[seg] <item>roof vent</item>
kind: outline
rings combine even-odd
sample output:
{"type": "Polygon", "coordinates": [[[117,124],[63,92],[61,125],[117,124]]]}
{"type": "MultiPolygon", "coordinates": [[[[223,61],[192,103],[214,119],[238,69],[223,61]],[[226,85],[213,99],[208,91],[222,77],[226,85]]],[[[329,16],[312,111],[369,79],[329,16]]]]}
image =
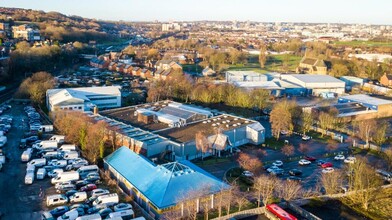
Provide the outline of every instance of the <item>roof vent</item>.
{"type": "Polygon", "coordinates": [[[213,123],[215,124],[212,124],[213,127],[217,126],[217,124],[213,123]]]}
{"type": "Polygon", "coordinates": [[[228,129],[229,125],[229,124],[227,124],[226,126],[228,129]]]}
{"type": "Polygon", "coordinates": [[[226,118],[229,116],[225,115],[222,117],[226,118]]]}
{"type": "Polygon", "coordinates": [[[239,118],[234,118],[234,120],[239,120],[239,118]]]}
{"type": "Polygon", "coordinates": [[[242,123],[237,123],[238,126],[242,125],[240,124],[242,123]]]}
{"type": "Polygon", "coordinates": [[[249,123],[248,119],[247,121],[246,119],[245,123],[249,123]]]}
{"type": "Polygon", "coordinates": [[[204,124],[205,124],[208,122],[206,121],[201,122],[204,124]]]}
{"type": "Polygon", "coordinates": [[[208,123],[212,122],[210,121],[212,120],[207,120],[208,123]]]}
{"type": "Polygon", "coordinates": [[[220,116],[219,118],[218,116],[217,120],[221,120],[220,116]]]}
{"type": "Polygon", "coordinates": [[[218,120],[214,118],[213,121],[217,121],[218,120]]]}
{"type": "Polygon", "coordinates": [[[224,124],[228,123],[226,121],[222,121],[223,125],[224,124]]]}
{"type": "Polygon", "coordinates": [[[236,127],[237,127],[237,124],[234,124],[231,126],[236,127]]]}

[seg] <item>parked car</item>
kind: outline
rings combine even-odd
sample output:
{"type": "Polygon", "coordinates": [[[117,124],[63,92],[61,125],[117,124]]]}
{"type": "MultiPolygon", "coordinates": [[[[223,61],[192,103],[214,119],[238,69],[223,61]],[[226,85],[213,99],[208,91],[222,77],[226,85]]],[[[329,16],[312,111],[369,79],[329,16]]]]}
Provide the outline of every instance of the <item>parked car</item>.
{"type": "Polygon", "coordinates": [[[345,156],[340,154],[338,156],[337,154],[334,158],[334,160],[344,160],[345,158],[345,156]]]}
{"type": "Polygon", "coordinates": [[[58,169],[53,169],[53,170],[48,172],[48,176],[54,178],[52,177],[56,177],[59,173],[63,173],[65,171],[62,169],[56,168],[58,169]]]}
{"type": "Polygon", "coordinates": [[[105,204],[99,204],[101,205],[97,205],[92,207],[87,210],[88,215],[89,214],[92,214],[97,213],[99,210],[104,209],[109,207],[105,204]]]}
{"type": "Polygon", "coordinates": [[[278,167],[283,166],[283,162],[280,160],[275,160],[277,161],[273,162],[274,163],[271,165],[276,166],[278,167]]]}
{"type": "Polygon", "coordinates": [[[279,168],[272,170],[270,173],[273,175],[282,175],[284,172],[284,170],[280,168],[279,168]]]}
{"type": "Polygon", "coordinates": [[[328,167],[324,169],[323,168],[322,173],[329,173],[334,172],[334,168],[330,167],[328,167]]]}
{"type": "Polygon", "coordinates": [[[289,171],[289,175],[294,176],[298,176],[302,175],[302,171],[301,171],[297,169],[293,169],[289,171]]]}
{"type": "Polygon", "coordinates": [[[330,162],[326,162],[322,164],[321,167],[324,168],[328,168],[333,167],[333,164],[330,162]]]}
{"type": "Polygon", "coordinates": [[[50,211],[48,212],[55,218],[56,218],[62,215],[70,210],[68,206],[61,206],[57,207],[53,209],[50,211]]]}
{"type": "Polygon", "coordinates": [[[278,169],[280,169],[276,166],[271,166],[269,167],[265,170],[269,173],[271,173],[273,170],[278,169]]]}
{"type": "Polygon", "coordinates": [[[316,158],[311,156],[306,156],[303,158],[311,162],[317,161],[316,160],[316,158]]]}
{"type": "Polygon", "coordinates": [[[110,208],[104,208],[106,209],[102,209],[98,211],[98,213],[101,217],[105,219],[109,214],[113,212],[110,208]]]}
{"type": "Polygon", "coordinates": [[[109,194],[110,193],[109,190],[103,189],[97,188],[99,189],[95,189],[91,191],[91,197],[97,197],[101,195],[109,194]]]}
{"type": "Polygon", "coordinates": [[[317,165],[320,166],[325,163],[327,163],[323,160],[318,160],[317,165]]]}
{"type": "Polygon", "coordinates": [[[73,189],[71,190],[70,190],[66,192],[65,191],[65,196],[69,197],[73,195],[78,192],[80,191],[73,189]]]}
{"type": "Polygon", "coordinates": [[[345,160],[344,158],[344,163],[351,163],[349,164],[355,163],[356,159],[355,157],[351,156],[347,157],[345,160]]]}
{"type": "Polygon", "coordinates": [[[308,165],[312,163],[310,161],[305,159],[301,159],[298,163],[300,164],[298,165],[308,165]]]}
{"type": "Polygon", "coordinates": [[[302,138],[302,140],[307,141],[311,139],[311,137],[306,135],[303,135],[302,138]]]}
{"type": "Polygon", "coordinates": [[[75,185],[70,182],[60,182],[55,184],[55,189],[60,189],[67,186],[71,186],[75,187],[75,185]]]}
{"type": "Polygon", "coordinates": [[[252,172],[248,171],[244,171],[243,170],[242,175],[248,177],[253,177],[254,175],[252,172]]]}
{"type": "Polygon", "coordinates": [[[89,184],[90,184],[90,182],[86,180],[79,180],[75,182],[74,181],[74,185],[75,185],[77,189],[79,189],[89,184]]]}
{"type": "Polygon", "coordinates": [[[89,184],[80,188],[80,191],[87,192],[91,191],[97,188],[98,187],[94,184],[89,184]]]}
{"type": "Polygon", "coordinates": [[[133,208],[131,204],[127,203],[120,203],[116,205],[113,207],[114,212],[115,211],[116,213],[116,211],[120,211],[124,210],[131,209],[133,208]]]}
{"type": "Polygon", "coordinates": [[[68,198],[64,195],[60,194],[55,194],[53,195],[47,196],[46,203],[47,206],[51,206],[60,205],[66,204],[68,202],[68,198]]]}

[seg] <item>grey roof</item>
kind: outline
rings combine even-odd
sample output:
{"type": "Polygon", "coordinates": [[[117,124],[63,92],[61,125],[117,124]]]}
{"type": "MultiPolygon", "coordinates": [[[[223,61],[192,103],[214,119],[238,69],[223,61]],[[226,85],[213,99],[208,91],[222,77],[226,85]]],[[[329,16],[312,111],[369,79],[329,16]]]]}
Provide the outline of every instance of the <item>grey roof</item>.
{"type": "Polygon", "coordinates": [[[363,103],[375,106],[392,104],[392,101],[378,98],[363,94],[354,94],[356,95],[343,96],[338,99],[341,100],[349,100],[354,102],[363,103]]]}
{"type": "Polygon", "coordinates": [[[292,77],[296,78],[301,81],[305,83],[344,83],[344,82],[334,77],[328,75],[324,75],[306,74],[291,74],[292,77]]]}
{"type": "MultiPolygon", "coordinates": [[[[187,160],[169,163],[157,166],[142,156],[137,154],[125,147],[121,147],[103,160],[121,175],[146,198],[153,204],[160,209],[170,207],[185,199],[180,195],[185,195],[192,191],[200,189],[209,189],[208,194],[212,194],[229,187],[228,185],[195,165],[187,160]]],[[[185,198],[189,200],[194,198],[185,198]]]]}
{"type": "Polygon", "coordinates": [[[167,114],[175,116],[183,119],[187,119],[196,114],[193,112],[182,109],[169,106],[167,106],[163,108],[159,111],[165,114],[167,114]]]}

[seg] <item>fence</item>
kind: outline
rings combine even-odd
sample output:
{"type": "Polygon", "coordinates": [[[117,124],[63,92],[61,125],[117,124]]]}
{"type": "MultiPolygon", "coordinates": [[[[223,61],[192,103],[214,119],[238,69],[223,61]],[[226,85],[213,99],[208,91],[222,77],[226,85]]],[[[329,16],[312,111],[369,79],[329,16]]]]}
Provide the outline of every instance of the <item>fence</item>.
{"type": "Polygon", "coordinates": [[[251,209],[238,212],[230,214],[225,216],[212,219],[210,220],[226,220],[232,218],[239,219],[251,216],[265,214],[265,208],[263,207],[259,207],[257,208],[251,209]]]}

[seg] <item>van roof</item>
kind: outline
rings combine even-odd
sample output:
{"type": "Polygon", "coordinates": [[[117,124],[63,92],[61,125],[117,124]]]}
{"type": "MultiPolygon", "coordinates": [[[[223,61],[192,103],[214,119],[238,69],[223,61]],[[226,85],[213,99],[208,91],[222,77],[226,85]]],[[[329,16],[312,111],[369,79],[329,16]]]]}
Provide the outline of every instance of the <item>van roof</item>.
{"type": "Polygon", "coordinates": [[[51,195],[47,196],[47,199],[52,199],[57,198],[65,196],[61,194],[53,194],[55,195],[51,195]]]}
{"type": "Polygon", "coordinates": [[[126,215],[133,215],[134,213],[132,209],[126,209],[128,210],[124,210],[110,213],[109,217],[110,215],[110,217],[114,217],[126,215]]]}
{"type": "Polygon", "coordinates": [[[108,194],[99,196],[98,198],[102,198],[101,199],[103,198],[112,197],[118,197],[118,194],[116,193],[111,193],[113,194],[108,194]]]}

